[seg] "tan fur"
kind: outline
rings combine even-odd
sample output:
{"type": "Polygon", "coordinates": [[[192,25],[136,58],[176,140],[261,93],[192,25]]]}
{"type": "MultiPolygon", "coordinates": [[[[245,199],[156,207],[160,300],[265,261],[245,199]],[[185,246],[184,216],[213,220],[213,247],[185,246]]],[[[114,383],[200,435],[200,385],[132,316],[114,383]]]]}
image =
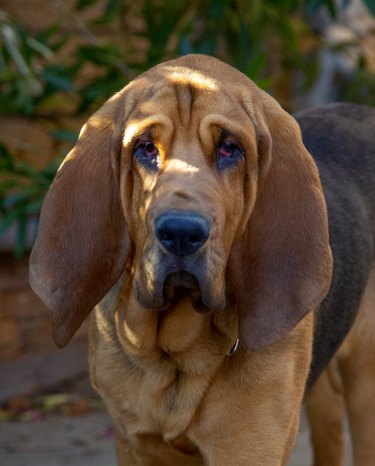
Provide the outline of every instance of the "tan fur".
{"type": "Polygon", "coordinates": [[[343,427],[345,414],[347,414],[350,428],[355,466],[373,466],[375,457],[375,398],[374,394],[375,378],[375,311],[375,264],[374,264],[362,299],[357,318],[349,334],[329,365],[317,381],[307,402],[308,411],[314,449],[314,466],[343,466],[343,427]]]}
{"type": "Polygon", "coordinates": [[[40,230],[31,260],[31,280],[34,288],[51,308],[55,341],[64,347],[93,306],[108,293],[94,311],[90,334],[90,368],[93,385],[101,394],[115,422],[119,465],[128,466],[250,466],[285,466],[297,433],[299,413],[311,359],[313,312],[328,291],[332,266],[325,201],[315,163],[303,145],[297,123],[270,97],[239,72],[211,57],[189,56],[154,67],[122,90],[88,121],[77,144],[65,162],[49,192],[42,213],[40,230]],[[210,221],[210,237],[189,266],[199,286],[179,279],[186,292],[174,297],[174,284],[163,280],[173,259],[162,247],[155,234],[155,218],[170,210],[197,213],[210,221]],[[246,156],[230,169],[219,171],[215,163],[216,151],[224,130],[242,147],[246,156]],[[134,161],[133,150],[138,139],[151,137],[160,152],[160,166],[154,173],[134,161]],[[200,297],[209,312],[200,313],[194,303],[200,297]],[[236,354],[228,355],[237,338],[242,342],[236,354]]]}
{"type": "Polygon", "coordinates": [[[129,306],[125,309],[120,305],[115,311],[104,302],[96,310],[91,323],[90,360],[92,383],[103,397],[116,424],[120,465],[201,465],[206,464],[218,466],[231,464],[242,465],[255,464],[284,465],[294,443],[303,391],[311,355],[311,314],[282,341],[262,351],[249,353],[241,347],[233,356],[227,355],[236,335],[236,327],[229,312],[205,315],[198,314],[188,306],[169,311],[162,319],[161,328],[195,317],[197,324],[190,325],[188,339],[176,342],[172,333],[169,345],[177,344],[176,352],[171,348],[166,354],[146,331],[159,319],[157,314],[144,314],[134,302],[136,319],[131,324],[131,339],[127,338],[124,326],[129,306]],[[122,320],[116,317],[117,313],[124,313],[122,320]],[[131,342],[142,342],[140,346],[131,342]]]}

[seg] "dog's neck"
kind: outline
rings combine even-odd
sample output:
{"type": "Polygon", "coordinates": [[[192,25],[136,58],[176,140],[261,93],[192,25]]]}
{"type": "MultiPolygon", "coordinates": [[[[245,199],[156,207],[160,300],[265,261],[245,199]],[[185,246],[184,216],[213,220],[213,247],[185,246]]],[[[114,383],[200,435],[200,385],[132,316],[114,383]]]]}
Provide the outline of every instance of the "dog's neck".
{"type": "Polygon", "coordinates": [[[195,372],[201,372],[203,361],[215,361],[229,354],[238,336],[237,321],[237,314],[234,309],[229,309],[201,314],[195,310],[188,295],[183,297],[168,309],[164,311],[159,311],[142,308],[133,292],[126,290],[120,294],[118,307],[115,316],[117,335],[120,342],[127,354],[141,365],[151,363],[157,359],[163,359],[168,358],[176,362],[180,369],[195,372]],[[199,354],[198,358],[193,356],[199,354]]]}
{"type": "MultiPolygon", "coordinates": [[[[200,314],[195,311],[188,296],[182,298],[176,305],[165,311],[158,311],[142,308],[132,291],[129,281],[122,290],[115,290],[97,307],[93,321],[96,330],[91,333],[91,346],[96,345],[95,356],[99,361],[101,352],[112,355],[106,363],[105,371],[109,370],[107,364],[113,364],[112,371],[120,382],[122,396],[130,402],[119,412],[111,412],[121,426],[126,424],[126,433],[137,434],[147,432],[156,432],[169,441],[184,433],[197,410],[205,393],[218,370],[224,364],[230,366],[239,358],[229,355],[237,336],[237,315],[233,307],[220,311],[200,314]],[[95,338],[96,331],[101,334],[100,339],[95,338]],[[137,392],[133,391],[133,383],[137,388],[137,392]]],[[[98,384],[92,372],[93,385],[103,392],[112,392],[111,399],[117,396],[111,380],[103,380],[98,384]]]]}

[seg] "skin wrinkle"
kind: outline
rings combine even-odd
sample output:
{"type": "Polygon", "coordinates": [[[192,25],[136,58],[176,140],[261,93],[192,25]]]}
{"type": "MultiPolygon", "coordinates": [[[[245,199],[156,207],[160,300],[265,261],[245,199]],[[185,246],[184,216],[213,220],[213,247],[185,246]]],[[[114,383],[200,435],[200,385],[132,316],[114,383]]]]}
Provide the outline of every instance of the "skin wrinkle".
{"type": "Polygon", "coordinates": [[[174,89],[177,106],[179,117],[182,127],[189,127],[191,124],[191,120],[193,111],[194,99],[193,88],[189,85],[182,87],[178,83],[172,87],[173,91],[174,89]]]}

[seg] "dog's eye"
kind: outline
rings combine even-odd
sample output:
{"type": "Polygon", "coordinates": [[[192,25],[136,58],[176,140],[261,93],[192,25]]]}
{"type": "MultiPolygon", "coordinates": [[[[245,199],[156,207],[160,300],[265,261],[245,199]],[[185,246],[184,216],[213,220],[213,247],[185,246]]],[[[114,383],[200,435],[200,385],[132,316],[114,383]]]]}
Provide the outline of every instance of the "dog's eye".
{"type": "Polygon", "coordinates": [[[240,146],[230,140],[222,140],[218,145],[216,151],[216,163],[219,170],[224,169],[234,164],[239,160],[243,158],[244,153],[240,146]]]}
{"type": "Polygon", "coordinates": [[[157,170],[159,165],[159,152],[157,146],[151,141],[141,141],[135,146],[134,154],[137,160],[143,165],[147,168],[153,170],[157,170]]]}

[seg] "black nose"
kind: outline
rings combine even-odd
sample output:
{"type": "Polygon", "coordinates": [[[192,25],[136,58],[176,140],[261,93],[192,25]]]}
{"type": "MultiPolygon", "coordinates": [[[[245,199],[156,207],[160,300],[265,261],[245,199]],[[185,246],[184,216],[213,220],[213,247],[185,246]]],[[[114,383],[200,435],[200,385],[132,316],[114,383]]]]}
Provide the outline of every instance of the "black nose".
{"type": "Polygon", "coordinates": [[[156,234],[160,242],[167,250],[173,254],[181,257],[187,255],[192,254],[199,250],[206,242],[210,233],[210,224],[203,216],[190,213],[175,213],[166,213],[161,215],[156,219],[155,226],[156,234]]]}

